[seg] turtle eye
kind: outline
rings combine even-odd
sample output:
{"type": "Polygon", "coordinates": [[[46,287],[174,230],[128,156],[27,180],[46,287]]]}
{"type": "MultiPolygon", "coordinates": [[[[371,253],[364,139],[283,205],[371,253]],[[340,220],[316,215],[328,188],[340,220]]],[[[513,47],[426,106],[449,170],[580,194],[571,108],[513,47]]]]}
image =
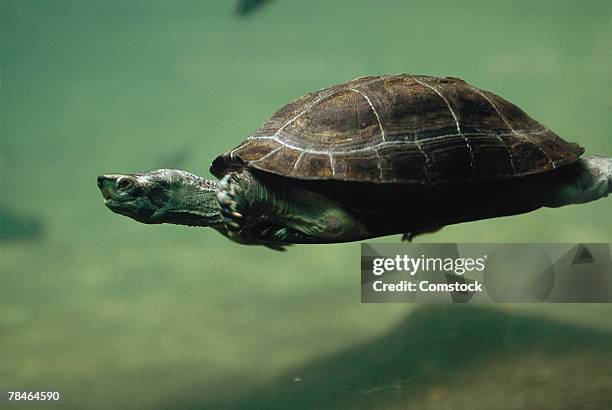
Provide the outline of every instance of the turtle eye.
{"type": "Polygon", "coordinates": [[[117,180],[116,185],[116,187],[118,191],[120,191],[124,192],[130,190],[134,185],[133,181],[130,178],[126,177],[121,177],[117,180]]]}

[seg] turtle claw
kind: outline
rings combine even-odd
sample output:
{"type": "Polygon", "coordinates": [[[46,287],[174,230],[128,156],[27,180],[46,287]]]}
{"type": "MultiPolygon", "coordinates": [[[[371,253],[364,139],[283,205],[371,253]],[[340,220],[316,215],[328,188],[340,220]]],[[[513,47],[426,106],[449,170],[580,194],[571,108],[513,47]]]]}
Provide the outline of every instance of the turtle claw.
{"type": "Polygon", "coordinates": [[[218,192],[217,195],[218,202],[221,204],[230,204],[231,200],[231,197],[227,194],[224,192],[218,192]]]}
{"type": "Polygon", "coordinates": [[[403,241],[412,242],[412,241],[416,235],[413,233],[412,233],[408,232],[410,233],[404,233],[402,236],[401,240],[403,241]]]}
{"type": "Polygon", "coordinates": [[[217,193],[217,198],[223,218],[224,222],[229,230],[234,231],[239,231],[244,228],[245,220],[244,216],[246,213],[246,201],[244,197],[244,191],[240,185],[238,176],[232,173],[224,176],[219,183],[219,190],[217,193]]]}

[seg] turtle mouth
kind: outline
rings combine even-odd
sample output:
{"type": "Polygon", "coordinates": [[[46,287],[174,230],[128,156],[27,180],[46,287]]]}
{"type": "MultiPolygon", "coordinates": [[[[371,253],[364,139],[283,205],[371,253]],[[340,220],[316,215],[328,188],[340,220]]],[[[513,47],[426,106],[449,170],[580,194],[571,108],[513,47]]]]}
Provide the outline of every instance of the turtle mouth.
{"type": "Polygon", "coordinates": [[[104,205],[109,209],[115,213],[130,216],[136,212],[138,208],[135,203],[135,199],[131,198],[121,198],[119,199],[105,195],[103,191],[104,205]]]}
{"type": "Polygon", "coordinates": [[[109,208],[114,210],[124,208],[128,208],[132,201],[126,200],[123,201],[117,200],[110,198],[105,198],[104,201],[105,206],[109,208]]]}

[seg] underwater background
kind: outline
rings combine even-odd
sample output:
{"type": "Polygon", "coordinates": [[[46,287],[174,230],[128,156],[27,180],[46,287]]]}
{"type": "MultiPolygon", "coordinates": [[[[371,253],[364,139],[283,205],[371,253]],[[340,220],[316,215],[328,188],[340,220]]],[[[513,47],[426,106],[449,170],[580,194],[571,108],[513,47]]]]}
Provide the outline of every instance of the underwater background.
{"type": "MultiPolygon", "coordinates": [[[[305,93],[363,75],[405,73],[455,76],[505,97],[568,140],[584,145],[586,153],[612,156],[612,3],[605,1],[385,1],[270,0],[257,8],[232,1],[124,1],[4,0],[0,2],[1,98],[0,390],[60,390],[64,395],[63,409],[326,408],[483,408],[612,408],[612,305],[601,304],[460,306],[454,305],[360,304],[360,244],[293,246],[286,253],[234,244],[212,230],[165,225],[147,226],[113,214],[105,208],[94,179],[104,172],[132,172],[174,166],[209,178],[208,167],[216,155],[236,145],[278,108],[305,93]]],[[[447,227],[437,233],[417,238],[418,242],[610,242],[612,235],[611,199],[593,203],[447,227]]],[[[399,236],[375,240],[399,242],[399,236]]]]}

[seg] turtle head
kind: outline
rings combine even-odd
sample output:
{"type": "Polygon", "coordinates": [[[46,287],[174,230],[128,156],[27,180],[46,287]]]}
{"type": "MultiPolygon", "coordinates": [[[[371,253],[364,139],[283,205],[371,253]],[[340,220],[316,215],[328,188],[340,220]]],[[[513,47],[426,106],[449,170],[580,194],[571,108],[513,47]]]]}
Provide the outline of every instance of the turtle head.
{"type": "Polygon", "coordinates": [[[104,198],[105,205],[113,212],[129,217],[137,221],[148,224],[170,223],[194,226],[213,226],[221,222],[221,218],[216,198],[217,182],[205,179],[184,171],[169,169],[160,169],[153,171],[131,174],[125,174],[113,173],[102,175],[97,178],[97,184],[104,198]]]}

